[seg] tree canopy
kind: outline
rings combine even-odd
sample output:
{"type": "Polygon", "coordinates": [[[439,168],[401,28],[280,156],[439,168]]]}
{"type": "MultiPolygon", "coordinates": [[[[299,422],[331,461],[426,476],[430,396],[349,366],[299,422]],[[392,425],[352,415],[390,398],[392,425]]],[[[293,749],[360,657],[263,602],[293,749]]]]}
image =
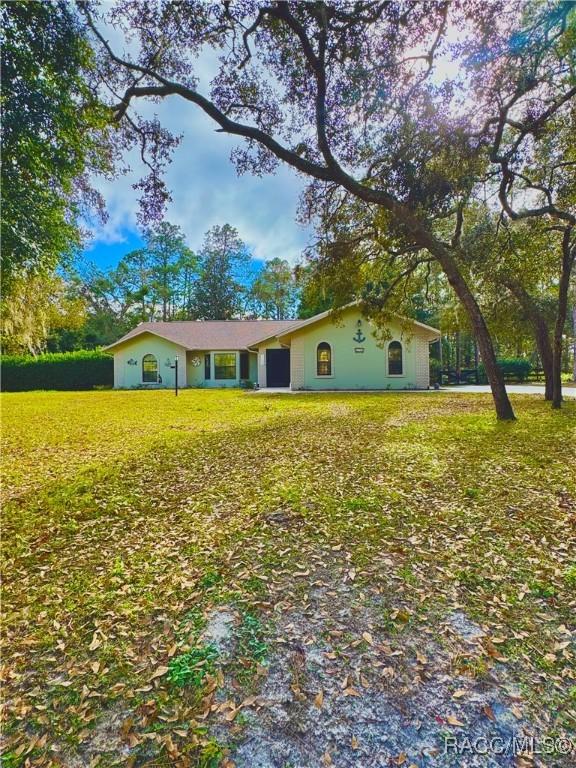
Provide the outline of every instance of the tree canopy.
{"type": "Polygon", "coordinates": [[[194,289],[195,317],[204,320],[227,320],[239,317],[243,308],[243,296],[242,273],[248,268],[250,259],[246,246],[240,238],[236,229],[228,224],[213,227],[206,235],[200,254],[200,265],[199,274],[194,289]]]}
{"type": "Polygon", "coordinates": [[[0,7],[2,34],[2,288],[5,296],[19,276],[53,269],[81,243],[81,233],[78,216],[88,208],[102,211],[102,202],[89,182],[89,174],[111,172],[114,156],[108,133],[110,111],[101,101],[90,80],[94,64],[91,46],[73,6],[61,0],[53,3],[3,2],[0,7]]]}

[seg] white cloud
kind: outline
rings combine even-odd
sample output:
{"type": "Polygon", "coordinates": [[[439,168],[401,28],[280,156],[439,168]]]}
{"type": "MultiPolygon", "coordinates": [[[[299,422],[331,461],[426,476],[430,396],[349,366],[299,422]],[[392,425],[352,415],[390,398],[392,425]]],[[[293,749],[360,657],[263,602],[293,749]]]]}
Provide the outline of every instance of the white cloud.
{"type": "MultiPolygon", "coordinates": [[[[196,107],[175,96],[158,104],[139,104],[140,113],[148,117],[157,114],[162,124],[175,133],[184,134],[182,142],[174,153],[173,162],[167,170],[166,179],[173,198],[167,209],[166,220],[181,226],[192,249],[199,249],[206,231],[214,225],[228,223],[236,227],[257,258],[267,260],[274,257],[286,258],[293,263],[298,259],[310,238],[310,232],[296,223],[297,204],[305,182],[290,169],[282,165],[273,176],[255,177],[250,175],[238,176],[230,157],[230,150],[239,143],[235,138],[215,131],[215,124],[196,107]]],[[[134,153],[130,158],[131,173],[111,182],[95,180],[107,203],[110,220],[104,225],[93,227],[94,241],[105,244],[121,242],[127,230],[135,230],[137,226],[138,194],[131,186],[145,173],[138,154],[134,153]]]]}

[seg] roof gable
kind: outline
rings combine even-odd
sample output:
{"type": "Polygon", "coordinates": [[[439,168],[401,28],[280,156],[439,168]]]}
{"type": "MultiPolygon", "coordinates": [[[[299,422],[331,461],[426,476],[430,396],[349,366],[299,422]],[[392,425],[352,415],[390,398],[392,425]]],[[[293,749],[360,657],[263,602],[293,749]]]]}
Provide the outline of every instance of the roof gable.
{"type": "MultiPolygon", "coordinates": [[[[347,312],[355,309],[360,311],[360,302],[354,301],[335,310],[331,309],[316,315],[310,318],[293,323],[292,327],[285,330],[277,334],[279,340],[287,339],[292,335],[311,326],[330,318],[330,315],[336,312],[347,312]]],[[[416,332],[430,340],[438,339],[441,334],[440,330],[432,327],[420,322],[407,317],[392,313],[395,318],[401,323],[405,325],[412,326],[416,332]]]]}

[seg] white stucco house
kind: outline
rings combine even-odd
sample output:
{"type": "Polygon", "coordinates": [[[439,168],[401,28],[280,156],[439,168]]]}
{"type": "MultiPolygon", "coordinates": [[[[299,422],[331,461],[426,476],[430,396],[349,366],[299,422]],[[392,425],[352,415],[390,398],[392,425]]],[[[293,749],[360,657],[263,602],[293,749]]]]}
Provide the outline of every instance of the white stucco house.
{"type": "Polygon", "coordinates": [[[174,361],[178,356],[178,383],[180,387],[234,387],[257,384],[261,387],[289,387],[294,390],[342,390],[425,389],[429,387],[429,344],[440,339],[440,331],[424,324],[400,317],[389,323],[385,341],[379,341],[374,324],[364,316],[354,303],[335,314],[329,311],[305,320],[248,320],[149,322],[142,323],[106,349],[114,355],[114,387],[119,388],[151,388],[174,387],[174,361]]]}

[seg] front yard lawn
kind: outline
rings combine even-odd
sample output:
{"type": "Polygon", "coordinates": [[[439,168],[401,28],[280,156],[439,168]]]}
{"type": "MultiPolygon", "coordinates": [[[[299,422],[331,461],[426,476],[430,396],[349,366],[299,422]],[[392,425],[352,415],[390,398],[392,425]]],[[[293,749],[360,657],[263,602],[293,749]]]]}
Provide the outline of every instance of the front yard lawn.
{"type": "Polygon", "coordinates": [[[491,763],[457,753],[454,739],[532,734],[539,738],[574,734],[576,723],[575,617],[576,591],[576,402],[555,413],[536,396],[512,397],[520,420],[510,425],[495,422],[489,396],[440,393],[258,395],[241,391],[183,391],[177,399],[169,391],[3,394],[3,594],[4,766],[145,766],[271,768],[292,766],[567,765],[570,758],[559,753],[533,757],[494,756],[491,763]]]}

